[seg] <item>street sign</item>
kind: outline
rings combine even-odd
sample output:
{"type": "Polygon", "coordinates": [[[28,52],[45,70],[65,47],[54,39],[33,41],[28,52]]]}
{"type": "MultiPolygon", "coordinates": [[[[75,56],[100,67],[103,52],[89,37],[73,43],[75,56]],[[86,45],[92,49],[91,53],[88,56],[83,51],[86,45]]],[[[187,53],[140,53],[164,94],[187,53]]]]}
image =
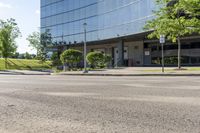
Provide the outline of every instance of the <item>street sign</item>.
{"type": "Polygon", "coordinates": [[[150,51],[145,51],[145,56],[149,56],[150,55],[150,51]]]}
{"type": "Polygon", "coordinates": [[[161,44],[165,43],[165,36],[164,35],[160,35],[160,42],[161,44]]]}

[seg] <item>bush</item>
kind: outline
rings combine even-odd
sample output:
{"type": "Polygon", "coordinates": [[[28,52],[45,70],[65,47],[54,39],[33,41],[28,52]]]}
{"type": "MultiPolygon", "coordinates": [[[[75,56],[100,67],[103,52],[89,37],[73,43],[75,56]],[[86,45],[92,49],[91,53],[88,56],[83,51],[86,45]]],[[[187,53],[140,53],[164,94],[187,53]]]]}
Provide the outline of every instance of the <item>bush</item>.
{"type": "Polygon", "coordinates": [[[87,56],[87,62],[92,66],[90,67],[97,68],[103,68],[110,62],[111,58],[110,56],[106,55],[102,54],[104,53],[98,52],[90,52],[87,56]]]}
{"type": "Polygon", "coordinates": [[[82,59],[83,58],[82,53],[81,51],[72,49],[67,49],[69,50],[64,51],[61,55],[60,59],[64,65],[65,64],[68,63],[69,67],[73,67],[71,68],[77,67],[77,65],[82,59]]]}
{"type": "Polygon", "coordinates": [[[107,67],[110,63],[112,59],[113,58],[109,55],[104,55],[105,60],[105,64],[107,67]]]}
{"type": "MultiPolygon", "coordinates": [[[[176,57],[165,57],[164,62],[165,60],[165,64],[172,65],[174,65],[178,63],[178,58],[176,57]]],[[[162,59],[161,58],[161,60],[162,60],[162,59]]]]}
{"type": "Polygon", "coordinates": [[[59,58],[58,52],[54,52],[52,55],[51,59],[52,63],[52,66],[58,66],[62,64],[59,58]]]}

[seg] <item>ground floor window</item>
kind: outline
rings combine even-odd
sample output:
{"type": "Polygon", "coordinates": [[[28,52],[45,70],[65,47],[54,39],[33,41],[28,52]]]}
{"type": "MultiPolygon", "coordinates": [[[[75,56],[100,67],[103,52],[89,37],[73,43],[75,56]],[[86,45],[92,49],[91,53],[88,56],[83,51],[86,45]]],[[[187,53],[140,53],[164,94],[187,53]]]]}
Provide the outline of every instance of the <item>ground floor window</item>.
{"type": "Polygon", "coordinates": [[[191,63],[194,64],[200,64],[200,57],[191,57],[191,63]]]}
{"type": "MultiPolygon", "coordinates": [[[[195,40],[193,43],[192,40],[181,41],[181,63],[184,65],[200,65],[200,40],[195,40]]],[[[153,65],[161,65],[161,60],[162,62],[161,55],[161,45],[157,42],[152,42],[150,43],[145,43],[144,45],[144,49],[148,49],[150,51],[150,55],[147,57],[146,55],[145,58],[145,62],[146,60],[153,65]]],[[[177,44],[168,42],[164,45],[165,63],[167,65],[177,65],[178,61],[177,57],[178,51],[178,46],[177,44]]]]}

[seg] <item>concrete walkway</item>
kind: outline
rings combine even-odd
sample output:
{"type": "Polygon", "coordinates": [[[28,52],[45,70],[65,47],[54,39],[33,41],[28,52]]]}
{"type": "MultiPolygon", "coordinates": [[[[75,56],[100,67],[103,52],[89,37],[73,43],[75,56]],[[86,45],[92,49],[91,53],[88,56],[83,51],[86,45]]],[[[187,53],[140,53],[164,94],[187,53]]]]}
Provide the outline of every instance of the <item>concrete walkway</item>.
{"type": "Polygon", "coordinates": [[[159,67],[129,67],[127,68],[123,68],[107,69],[92,71],[88,71],[90,72],[85,74],[81,71],[70,71],[58,73],[56,74],[61,75],[81,75],[86,76],[84,75],[91,76],[200,76],[200,71],[194,70],[174,70],[177,68],[173,67],[169,67],[164,70],[167,70],[163,73],[161,72],[161,68],[159,67]]]}

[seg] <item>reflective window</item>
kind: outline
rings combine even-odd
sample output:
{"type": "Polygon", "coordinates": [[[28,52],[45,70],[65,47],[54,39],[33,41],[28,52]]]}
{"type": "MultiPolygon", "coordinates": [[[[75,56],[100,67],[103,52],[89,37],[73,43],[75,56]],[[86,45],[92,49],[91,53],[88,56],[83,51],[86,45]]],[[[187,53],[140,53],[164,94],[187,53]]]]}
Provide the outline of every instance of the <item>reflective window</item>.
{"type": "Polygon", "coordinates": [[[102,40],[106,39],[135,34],[143,31],[143,27],[146,22],[154,17],[152,10],[156,9],[155,5],[154,0],[41,0],[41,31],[45,31],[45,29],[50,29],[54,42],[64,41],[72,44],[75,42],[79,43],[83,41],[83,23],[87,23],[87,40],[90,41],[102,40]]]}

